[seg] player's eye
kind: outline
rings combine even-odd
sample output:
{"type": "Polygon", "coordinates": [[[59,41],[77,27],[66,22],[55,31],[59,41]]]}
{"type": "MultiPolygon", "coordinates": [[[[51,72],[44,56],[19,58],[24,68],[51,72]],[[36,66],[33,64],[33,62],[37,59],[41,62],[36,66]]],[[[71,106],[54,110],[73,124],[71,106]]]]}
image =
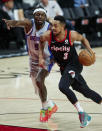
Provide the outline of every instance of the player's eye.
{"type": "Polygon", "coordinates": [[[37,13],[36,16],[39,16],[41,14],[37,13]]]}

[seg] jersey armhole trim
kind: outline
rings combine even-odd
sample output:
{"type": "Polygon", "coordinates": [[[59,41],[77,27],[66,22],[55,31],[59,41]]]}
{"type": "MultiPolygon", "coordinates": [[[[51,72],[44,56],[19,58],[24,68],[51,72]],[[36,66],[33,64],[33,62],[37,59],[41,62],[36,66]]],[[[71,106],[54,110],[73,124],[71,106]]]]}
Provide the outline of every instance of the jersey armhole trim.
{"type": "Polygon", "coordinates": [[[69,42],[70,46],[72,46],[71,39],[71,31],[69,31],[69,42]]]}
{"type": "Polygon", "coordinates": [[[48,26],[47,30],[49,30],[50,26],[50,24],[48,24],[48,26]]]}
{"type": "Polygon", "coordinates": [[[26,33],[26,36],[30,36],[33,31],[33,29],[32,27],[28,33],[26,33]]]}

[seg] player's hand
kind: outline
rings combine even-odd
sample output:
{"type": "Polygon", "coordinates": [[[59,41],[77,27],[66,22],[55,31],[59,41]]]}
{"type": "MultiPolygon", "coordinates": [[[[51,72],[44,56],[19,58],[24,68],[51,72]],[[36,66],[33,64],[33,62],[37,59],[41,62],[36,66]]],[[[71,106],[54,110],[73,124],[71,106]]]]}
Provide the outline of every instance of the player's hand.
{"type": "Polygon", "coordinates": [[[43,68],[45,68],[45,60],[43,59],[39,59],[39,66],[43,68]]]}
{"type": "Polygon", "coordinates": [[[13,22],[11,20],[3,19],[2,19],[6,24],[7,26],[7,28],[9,31],[12,26],[13,22]]]}
{"type": "Polygon", "coordinates": [[[91,55],[93,61],[93,65],[94,64],[96,60],[95,51],[94,53],[92,49],[89,50],[89,51],[91,55]]]}
{"type": "Polygon", "coordinates": [[[92,53],[93,61],[93,65],[95,63],[96,59],[95,52],[92,53]]]}

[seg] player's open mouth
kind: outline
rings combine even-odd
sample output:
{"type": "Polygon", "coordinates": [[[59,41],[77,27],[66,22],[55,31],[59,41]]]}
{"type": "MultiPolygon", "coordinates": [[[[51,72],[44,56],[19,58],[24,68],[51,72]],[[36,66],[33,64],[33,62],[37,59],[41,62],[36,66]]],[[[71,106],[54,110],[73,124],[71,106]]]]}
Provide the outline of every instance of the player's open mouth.
{"type": "Polygon", "coordinates": [[[38,20],[38,22],[42,22],[42,20],[38,20]]]}

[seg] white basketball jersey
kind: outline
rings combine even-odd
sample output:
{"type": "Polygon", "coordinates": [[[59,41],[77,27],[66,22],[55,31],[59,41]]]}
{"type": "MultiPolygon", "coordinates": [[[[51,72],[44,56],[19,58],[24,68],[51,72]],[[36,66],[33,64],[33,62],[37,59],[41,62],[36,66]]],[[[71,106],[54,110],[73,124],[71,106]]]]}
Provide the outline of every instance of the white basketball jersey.
{"type": "MultiPolygon", "coordinates": [[[[32,21],[33,25],[32,29],[27,33],[29,34],[26,34],[27,43],[28,49],[28,53],[30,57],[29,61],[30,63],[30,74],[34,76],[35,77],[36,77],[39,71],[39,65],[38,67],[39,59],[39,45],[40,37],[43,33],[47,31],[49,27],[49,23],[47,22],[45,22],[45,24],[42,29],[41,28],[38,32],[36,29],[35,23],[33,19],[32,21]]],[[[44,49],[44,53],[45,65],[45,69],[49,72],[50,72],[53,65],[53,62],[49,61],[52,59],[52,55],[50,51],[49,52],[48,43],[46,43],[44,49]]]]}
{"type": "MultiPolygon", "coordinates": [[[[45,22],[45,24],[42,29],[41,28],[38,32],[36,29],[35,23],[34,20],[32,20],[33,24],[33,26],[29,33],[27,35],[27,39],[28,51],[29,55],[32,59],[36,60],[40,59],[38,58],[39,56],[39,45],[40,37],[43,33],[47,31],[49,27],[49,23],[47,22],[45,22]]],[[[47,43],[44,49],[44,52],[46,56],[50,56],[50,54],[48,50],[48,45],[47,43]]]]}

